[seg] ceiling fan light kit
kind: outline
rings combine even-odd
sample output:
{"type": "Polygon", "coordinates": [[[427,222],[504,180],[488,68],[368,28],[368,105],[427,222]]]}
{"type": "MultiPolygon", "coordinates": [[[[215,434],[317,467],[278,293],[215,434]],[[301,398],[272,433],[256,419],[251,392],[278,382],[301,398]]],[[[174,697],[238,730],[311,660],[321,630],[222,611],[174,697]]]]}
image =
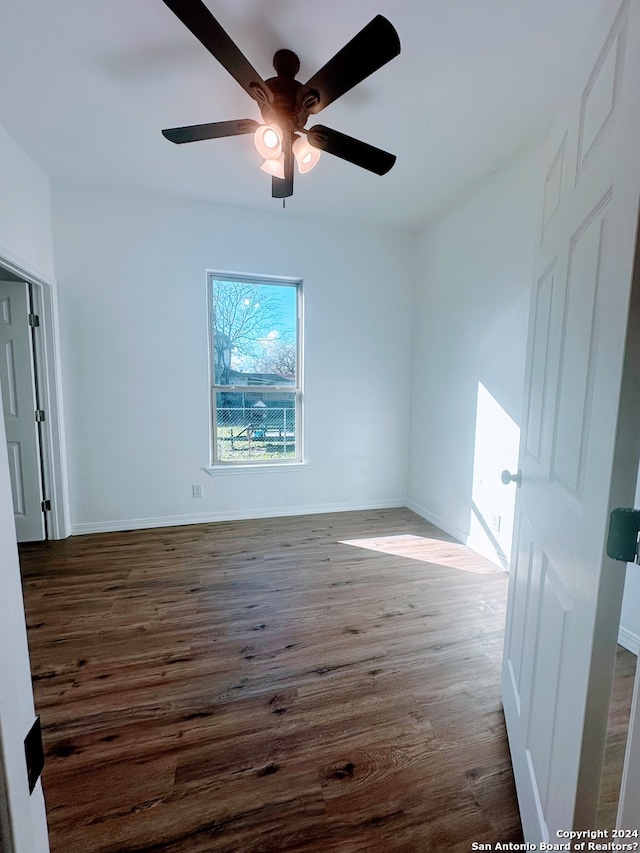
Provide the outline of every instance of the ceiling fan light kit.
{"type": "Polygon", "coordinates": [[[260,167],[264,172],[284,181],[285,174],[284,167],[284,154],[282,154],[276,159],[265,159],[261,167],[260,167]]]}
{"type": "Polygon", "coordinates": [[[296,160],[299,172],[302,174],[309,172],[318,162],[322,152],[317,148],[312,147],[306,139],[298,136],[294,141],[292,146],[294,155],[296,160]]]}
{"type": "Polygon", "coordinates": [[[255,145],[259,153],[266,159],[272,159],[276,160],[282,155],[282,150],[283,132],[276,124],[267,124],[265,125],[260,125],[255,132],[254,137],[255,145]]]}
{"type": "Polygon", "coordinates": [[[169,8],[258,104],[263,120],[262,125],[251,119],[245,119],[166,129],[161,132],[170,141],[177,144],[253,133],[256,147],[263,158],[262,170],[272,175],[272,197],[284,199],[293,195],[294,161],[301,175],[315,168],[322,150],[379,175],[385,175],[393,166],[396,159],[394,155],[322,125],[304,129],[309,116],[318,112],[372,74],[400,53],[400,42],[396,30],[385,17],[378,15],[303,85],[295,77],[300,67],[298,56],[287,48],[277,51],[272,62],[277,75],[264,81],[214,17],[202,0],[163,0],[169,8]]]}

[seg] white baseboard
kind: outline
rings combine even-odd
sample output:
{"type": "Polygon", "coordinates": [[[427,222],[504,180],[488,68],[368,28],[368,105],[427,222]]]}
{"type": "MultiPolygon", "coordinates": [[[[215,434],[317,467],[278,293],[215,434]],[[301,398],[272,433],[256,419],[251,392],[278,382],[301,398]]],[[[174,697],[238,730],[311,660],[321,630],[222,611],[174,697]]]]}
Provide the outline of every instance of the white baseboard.
{"type": "Polygon", "coordinates": [[[640,655],[640,636],[626,629],[621,625],[619,628],[618,643],[622,646],[636,655],[640,655]]]}
{"type": "Polygon", "coordinates": [[[469,548],[481,556],[493,563],[497,566],[508,572],[510,571],[510,567],[509,562],[503,554],[498,552],[484,541],[477,540],[470,536],[465,543],[469,548]]]}
{"type": "Polygon", "coordinates": [[[509,571],[508,563],[493,549],[484,542],[475,539],[466,532],[457,528],[438,516],[412,501],[408,500],[406,503],[407,508],[411,510],[467,546],[481,556],[503,569],[509,571]]]}
{"type": "Polygon", "coordinates": [[[225,521],[235,521],[248,519],[269,518],[328,513],[398,508],[406,506],[405,501],[400,499],[356,505],[352,504],[335,504],[269,508],[245,511],[220,512],[174,516],[126,519],[109,521],[72,524],[71,535],[84,535],[93,533],[112,532],[198,524],[225,521]]]}
{"type": "Polygon", "coordinates": [[[463,544],[467,544],[468,534],[464,531],[457,528],[438,516],[411,500],[407,500],[405,504],[406,507],[450,535],[454,537],[463,544]]]}
{"type": "MultiPolygon", "coordinates": [[[[338,512],[360,511],[406,507],[472,549],[479,554],[502,568],[507,568],[496,553],[484,543],[473,540],[468,533],[458,528],[411,500],[396,499],[362,504],[341,503],[287,507],[265,508],[254,510],[205,513],[184,515],[125,519],[99,522],[80,523],[72,524],[71,535],[84,535],[97,533],[179,526],[216,522],[235,521],[248,519],[271,518],[338,512]]],[[[636,645],[640,644],[640,638],[635,638],[636,645]]]]}

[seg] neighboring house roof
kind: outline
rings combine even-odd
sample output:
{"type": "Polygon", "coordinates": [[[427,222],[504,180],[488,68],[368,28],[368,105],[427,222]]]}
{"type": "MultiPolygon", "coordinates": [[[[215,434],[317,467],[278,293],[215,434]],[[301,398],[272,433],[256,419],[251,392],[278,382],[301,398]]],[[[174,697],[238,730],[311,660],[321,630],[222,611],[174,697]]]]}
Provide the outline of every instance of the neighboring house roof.
{"type": "Polygon", "coordinates": [[[229,369],[227,374],[229,384],[239,386],[258,386],[256,385],[269,386],[294,385],[296,381],[294,377],[276,373],[245,373],[229,369]]]}

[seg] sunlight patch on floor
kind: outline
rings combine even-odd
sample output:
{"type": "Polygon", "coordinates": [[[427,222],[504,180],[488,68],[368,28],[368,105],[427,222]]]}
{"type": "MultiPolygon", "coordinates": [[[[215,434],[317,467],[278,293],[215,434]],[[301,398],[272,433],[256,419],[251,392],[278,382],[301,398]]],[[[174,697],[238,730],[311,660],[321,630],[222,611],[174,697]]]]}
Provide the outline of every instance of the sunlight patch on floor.
{"type": "Polygon", "coordinates": [[[437,564],[478,574],[489,574],[503,571],[504,570],[478,555],[462,544],[410,534],[375,537],[363,539],[345,540],[340,543],[391,555],[404,557],[424,562],[437,564]]]}

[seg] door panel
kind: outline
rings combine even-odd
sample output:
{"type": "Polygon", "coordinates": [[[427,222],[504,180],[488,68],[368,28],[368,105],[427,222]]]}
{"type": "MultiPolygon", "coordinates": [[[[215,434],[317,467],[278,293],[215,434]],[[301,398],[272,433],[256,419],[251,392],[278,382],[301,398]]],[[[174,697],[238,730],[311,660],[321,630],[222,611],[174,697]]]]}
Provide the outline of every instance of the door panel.
{"type": "Polygon", "coordinates": [[[551,477],[568,493],[566,497],[582,502],[586,457],[586,443],[589,433],[595,363],[594,350],[595,342],[593,333],[595,309],[600,281],[598,261],[601,251],[607,204],[610,199],[609,193],[580,227],[570,242],[567,284],[562,325],[563,329],[558,400],[555,424],[551,470],[551,477]]]}
{"type": "Polygon", "coordinates": [[[602,561],[611,494],[619,501],[630,479],[613,471],[637,470],[638,440],[617,433],[629,303],[633,275],[640,190],[640,66],[638,51],[627,50],[627,43],[640,44],[640,0],[604,3],[593,37],[549,141],[543,180],[539,242],[531,301],[520,466],[522,473],[508,605],[503,674],[503,700],[525,837],[530,842],[555,840],[555,830],[594,825],[606,722],[600,697],[608,695],[613,667],[622,585],[606,575],[620,570],[602,561]]]}
{"type": "Polygon", "coordinates": [[[24,483],[22,473],[21,444],[17,442],[7,442],[8,459],[11,481],[14,514],[18,516],[24,516],[26,513],[24,483]]]}
{"type": "Polygon", "coordinates": [[[538,629],[532,638],[534,645],[534,669],[531,694],[528,705],[530,716],[527,737],[527,751],[530,757],[535,784],[545,813],[548,809],[551,786],[551,772],[553,761],[561,756],[554,749],[553,739],[548,736],[556,727],[556,717],[561,680],[564,648],[563,640],[571,610],[571,600],[564,590],[562,583],[544,553],[542,559],[540,588],[538,598],[539,612],[537,622],[538,629]]]}
{"type": "Polygon", "coordinates": [[[553,356],[551,349],[552,340],[551,333],[552,307],[554,303],[555,281],[555,263],[543,275],[537,285],[533,310],[534,320],[532,328],[533,346],[532,368],[536,374],[530,384],[526,426],[527,452],[539,460],[542,450],[542,428],[544,421],[544,410],[548,402],[544,395],[550,384],[546,377],[547,371],[552,368],[553,356]]]}
{"type": "Polygon", "coordinates": [[[524,658],[525,641],[528,633],[535,629],[535,625],[527,625],[527,616],[531,620],[535,614],[531,604],[532,596],[536,595],[535,587],[539,582],[539,572],[534,560],[534,548],[533,533],[521,515],[518,520],[516,536],[518,547],[511,567],[510,588],[511,599],[508,616],[507,633],[508,642],[505,647],[505,661],[508,665],[512,691],[515,702],[517,716],[521,711],[523,694],[527,696],[530,691],[530,683],[533,658],[524,658]]]}
{"type": "Polygon", "coordinates": [[[623,4],[598,57],[582,94],[579,135],[579,146],[577,160],[577,180],[579,181],[589,157],[593,154],[600,136],[603,132],[607,123],[614,116],[614,111],[620,100],[619,96],[622,90],[622,79],[625,72],[625,52],[627,37],[627,8],[623,4]]]}
{"type": "Polygon", "coordinates": [[[21,282],[0,281],[0,385],[2,389],[2,398],[16,530],[18,541],[37,541],[45,539],[44,515],[41,508],[42,488],[38,426],[35,419],[36,400],[31,329],[28,324],[29,308],[28,284],[21,282]]]}

